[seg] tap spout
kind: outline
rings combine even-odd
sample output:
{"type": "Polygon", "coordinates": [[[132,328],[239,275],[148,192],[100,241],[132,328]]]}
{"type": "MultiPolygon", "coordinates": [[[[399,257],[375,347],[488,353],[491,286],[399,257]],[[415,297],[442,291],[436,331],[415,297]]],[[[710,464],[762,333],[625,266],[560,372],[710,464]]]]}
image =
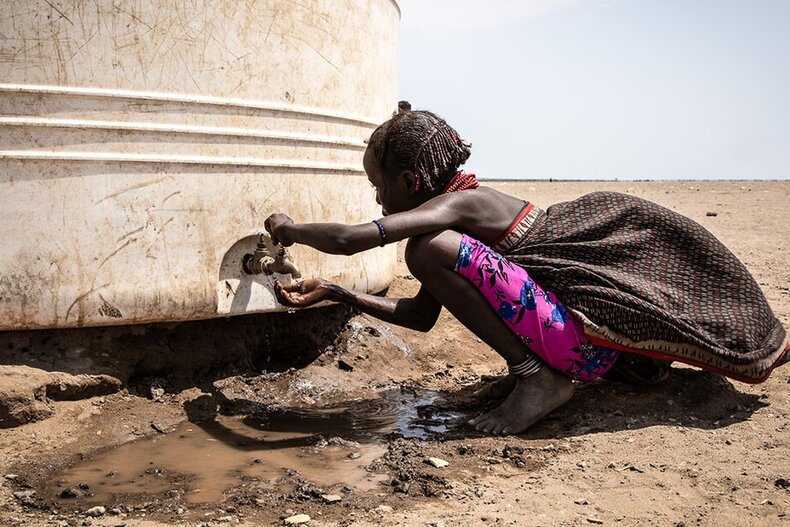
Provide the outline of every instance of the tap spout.
{"type": "Polygon", "coordinates": [[[245,254],[242,260],[242,268],[245,273],[250,274],[265,274],[270,275],[274,273],[287,274],[291,274],[294,279],[301,278],[301,272],[290,259],[284,246],[280,245],[275,245],[270,236],[266,233],[259,233],[259,241],[254,252],[245,254]]]}

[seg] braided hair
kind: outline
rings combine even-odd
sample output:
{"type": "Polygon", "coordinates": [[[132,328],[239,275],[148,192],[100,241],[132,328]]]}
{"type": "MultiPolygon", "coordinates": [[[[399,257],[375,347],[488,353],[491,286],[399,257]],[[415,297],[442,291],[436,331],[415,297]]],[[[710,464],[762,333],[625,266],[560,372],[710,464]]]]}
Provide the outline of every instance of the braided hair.
{"type": "Polygon", "coordinates": [[[386,175],[391,176],[406,170],[414,172],[422,181],[422,186],[430,192],[442,190],[471,155],[471,143],[464,141],[454,129],[438,116],[428,111],[412,111],[409,102],[400,101],[398,110],[393,117],[378,127],[370,137],[369,144],[375,158],[386,175]]]}

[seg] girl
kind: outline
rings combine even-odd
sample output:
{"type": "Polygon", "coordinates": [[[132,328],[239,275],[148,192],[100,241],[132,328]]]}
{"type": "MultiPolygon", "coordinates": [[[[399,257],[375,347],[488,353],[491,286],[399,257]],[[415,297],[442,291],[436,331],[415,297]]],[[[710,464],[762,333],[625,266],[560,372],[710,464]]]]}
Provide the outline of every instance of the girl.
{"type": "Polygon", "coordinates": [[[678,360],[747,382],[762,382],[775,366],[788,358],[788,338],[752,277],[736,257],[698,224],[663,207],[629,195],[600,192],[541,210],[535,205],[478,184],[474,175],[457,171],[470,155],[470,146],[443,120],[430,112],[411,111],[405,103],[399,112],[373,132],[362,160],[384,217],[364,225],[296,224],[285,214],[272,214],[264,224],[269,234],[286,247],[298,242],[327,253],[348,255],[408,238],[405,262],[422,287],[414,298],[387,298],[350,291],[321,279],[312,279],[288,286],[274,285],[281,303],[301,308],[324,300],[340,301],[387,322],[422,331],[431,330],[443,306],[506,361],[510,372],[491,391],[508,395],[499,407],[469,422],[479,431],[496,434],[518,434],[572,397],[572,379],[588,381],[610,372],[637,382],[659,382],[667,377],[669,361],[678,360]]]}

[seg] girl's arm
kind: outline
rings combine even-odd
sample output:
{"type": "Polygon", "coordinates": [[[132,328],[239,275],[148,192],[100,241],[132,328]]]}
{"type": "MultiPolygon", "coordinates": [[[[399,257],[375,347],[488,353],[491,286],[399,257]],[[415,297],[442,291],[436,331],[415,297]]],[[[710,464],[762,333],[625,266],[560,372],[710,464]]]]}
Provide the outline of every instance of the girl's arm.
{"type": "Polygon", "coordinates": [[[324,300],[335,300],[356,308],[383,321],[420,331],[429,331],[437,320],[442,306],[423,286],[414,298],[390,298],[350,291],[340,286],[321,279],[310,279],[297,283],[284,286],[278,282],[275,283],[275,291],[280,302],[286,306],[297,307],[305,307],[324,300]]]}
{"type": "MultiPolygon", "coordinates": [[[[308,245],[320,251],[332,254],[350,255],[379,246],[382,242],[378,227],[373,223],[350,225],[335,223],[311,223],[297,224],[284,214],[277,213],[270,216],[265,223],[265,227],[275,240],[287,247],[295,243],[308,245]]],[[[411,210],[389,215],[379,220],[384,230],[387,243],[398,241],[410,237],[459,225],[466,221],[471,207],[465,206],[469,199],[461,193],[438,196],[411,210]]]]}

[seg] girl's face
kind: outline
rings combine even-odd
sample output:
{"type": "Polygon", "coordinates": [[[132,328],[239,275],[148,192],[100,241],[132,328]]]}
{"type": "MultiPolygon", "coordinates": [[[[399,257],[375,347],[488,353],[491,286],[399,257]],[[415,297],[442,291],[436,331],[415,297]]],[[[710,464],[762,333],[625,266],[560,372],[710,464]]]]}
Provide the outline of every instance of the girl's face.
{"type": "Polygon", "coordinates": [[[384,216],[395,213],[409,210],[415,206],[413,200],[406,187],[406,181],[403,177],[389,178],[385,177],[381,168],[373,155],[372,149],[367,148],[363,157],[363,166],[369,181],[376,191],[376,202],[382,206],[382,213],[384,216]]]}

